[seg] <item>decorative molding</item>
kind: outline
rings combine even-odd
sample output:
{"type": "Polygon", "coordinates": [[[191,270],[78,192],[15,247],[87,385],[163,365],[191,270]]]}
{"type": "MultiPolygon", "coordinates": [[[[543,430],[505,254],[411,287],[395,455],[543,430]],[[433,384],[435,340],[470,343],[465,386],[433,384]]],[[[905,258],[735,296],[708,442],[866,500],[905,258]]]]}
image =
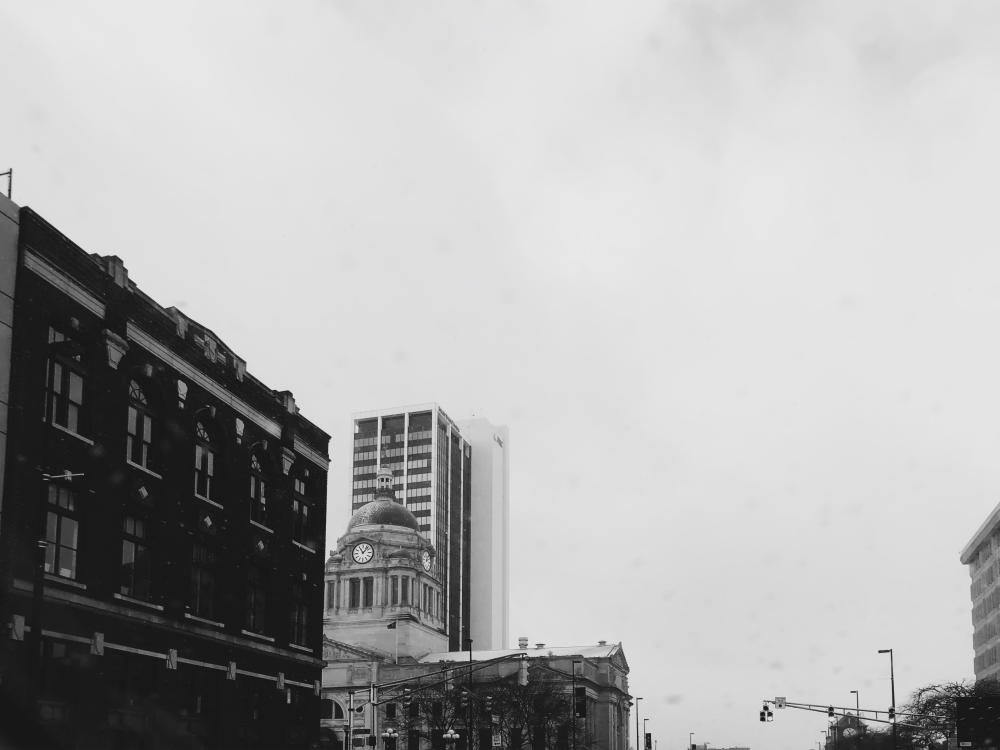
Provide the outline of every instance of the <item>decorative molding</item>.
{"type": "MultiPolygon", "coordinates": [[[[94,441],[79,434],[55,422],[48,422],[52,427],[83,442],[88,445],[92,446],[94,445],[94,441]]],[[[42,421],[47,421],[44,417],[42,421]]]]}
{"type": "Polygon", "coordinates": [[[165,607],[154,603],[134,598],[115,592],[113,594],[113,598],[127,603],[150,608],[157,611],[163,611],[165,607]]]}
{"type": "Polygon", "coordinates": [[[236,411],[247,417],[269,434],[277,439],[281,439],[281,425],[251,406],[182,358],[152,336],[130,322],[127,325],[127,337],[169,365],[189,380],[197,384],[220,401],[230,406],[236,411]]]}
{"type": "Polygon", "coordinates": [[[77,302],[89,311],[103,320],[106,310],[104,303],[81,285],[55,268],[31,250],[26,249],[24,256],[24,268],[33,272],[41,278],[77,302]]]}
{"type": "Polygon", "coordinates": [[[127,352],[129,347],[128,342],[123,338],[108,329],[102,329],[102,336],[106,347],[108,366],[117,371],[120,361],[127,352]]]}
{"type": "Polygon", "coordinates": [[[282,449],[282,468],[283,472],[286,476],[290,473],[291,468],[295,461],[296,456],[295,452],[288,448],[283,446],[282,449]]]}
{"type": "Polygon", "coordinates": [[[325,472],[329,469],[330,460],[306,444],[296,437],[293,442],[294,449],[302,456],[308,459],[325,472]]]}

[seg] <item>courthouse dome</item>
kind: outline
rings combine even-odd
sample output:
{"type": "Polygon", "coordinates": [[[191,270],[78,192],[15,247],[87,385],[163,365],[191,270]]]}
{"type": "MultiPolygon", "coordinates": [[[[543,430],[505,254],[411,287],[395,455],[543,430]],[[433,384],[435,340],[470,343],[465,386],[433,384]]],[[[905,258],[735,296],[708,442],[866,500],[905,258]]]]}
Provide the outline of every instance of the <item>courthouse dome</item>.
{"type": "Polygon", "coordinates": [[[368,503],[357,510],[350,520],[347,531],[351,531],[358,527],[368,525],[389,525],[405,527],[419,532],[419,524],[415,516],[406,508],[394,500],[386,498],[379,498],[368,503]]]}
{"type": "Polygon", "coordinates": [[[357,527],[367,525],[390,525],[406,527],[419,532],[419,523],[414,515],[401,504],[396,502],[393,487],[393,472],[383,466],[377,471],[377,488],[374,500],[364,505],[355,512],[348,525],[347,531],[351,531],[357,527]]]}

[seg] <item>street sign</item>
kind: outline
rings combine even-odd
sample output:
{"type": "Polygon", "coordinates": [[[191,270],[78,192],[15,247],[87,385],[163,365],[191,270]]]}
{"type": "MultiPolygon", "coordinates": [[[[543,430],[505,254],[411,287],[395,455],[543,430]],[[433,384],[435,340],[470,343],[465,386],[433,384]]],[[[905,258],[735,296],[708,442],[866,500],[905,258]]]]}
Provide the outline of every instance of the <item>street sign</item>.
{"type": "Polygon", "coordinates": [[[786,708],[786,697],[775,697],[774,702],[775,708],[782,709],[786,708]]]}

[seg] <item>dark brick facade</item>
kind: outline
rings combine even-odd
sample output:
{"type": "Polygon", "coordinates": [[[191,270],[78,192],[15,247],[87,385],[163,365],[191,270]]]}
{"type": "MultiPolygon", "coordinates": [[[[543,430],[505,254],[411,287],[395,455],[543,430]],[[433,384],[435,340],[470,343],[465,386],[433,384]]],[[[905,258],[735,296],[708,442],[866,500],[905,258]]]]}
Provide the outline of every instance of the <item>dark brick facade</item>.
{"type": "Polygon", "coordinates": [[[322,592],[328,435],[300,415],[290,392],[271,390],[247,372],[245,364],[210,331],[173,308],[162,309],[131,282],[120,259],[87,254],[29,209],[21,209],[15,294],[7,464],[0,535],[0,612],[10,631],[0,647],[0,710],[19,710],[26,722],[40,706],[42,728],[59,747],[308,747],[318,740],[319,699],[314,688],[322,672],[322,592]],[[40,615],[44,636],[41,651],[33,639],[34,594],[44,592],[40,615]],[[44,572],[36,552],[39,536],[48,540],[44,572]]]}

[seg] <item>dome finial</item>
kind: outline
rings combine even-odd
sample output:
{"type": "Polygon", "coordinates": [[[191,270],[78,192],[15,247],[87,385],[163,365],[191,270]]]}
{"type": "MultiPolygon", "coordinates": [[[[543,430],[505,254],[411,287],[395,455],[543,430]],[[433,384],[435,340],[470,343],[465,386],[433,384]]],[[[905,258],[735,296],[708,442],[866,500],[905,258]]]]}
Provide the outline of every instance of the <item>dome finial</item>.
{"type": "Polygon", "coordinates": [[[378,469],[376,481],[376,488],[375,497],[385,496],[391,499],[395,500],[395,494],[393,488],[393,483],[394,479],[392,470],[383,466],[378,469]]]}

